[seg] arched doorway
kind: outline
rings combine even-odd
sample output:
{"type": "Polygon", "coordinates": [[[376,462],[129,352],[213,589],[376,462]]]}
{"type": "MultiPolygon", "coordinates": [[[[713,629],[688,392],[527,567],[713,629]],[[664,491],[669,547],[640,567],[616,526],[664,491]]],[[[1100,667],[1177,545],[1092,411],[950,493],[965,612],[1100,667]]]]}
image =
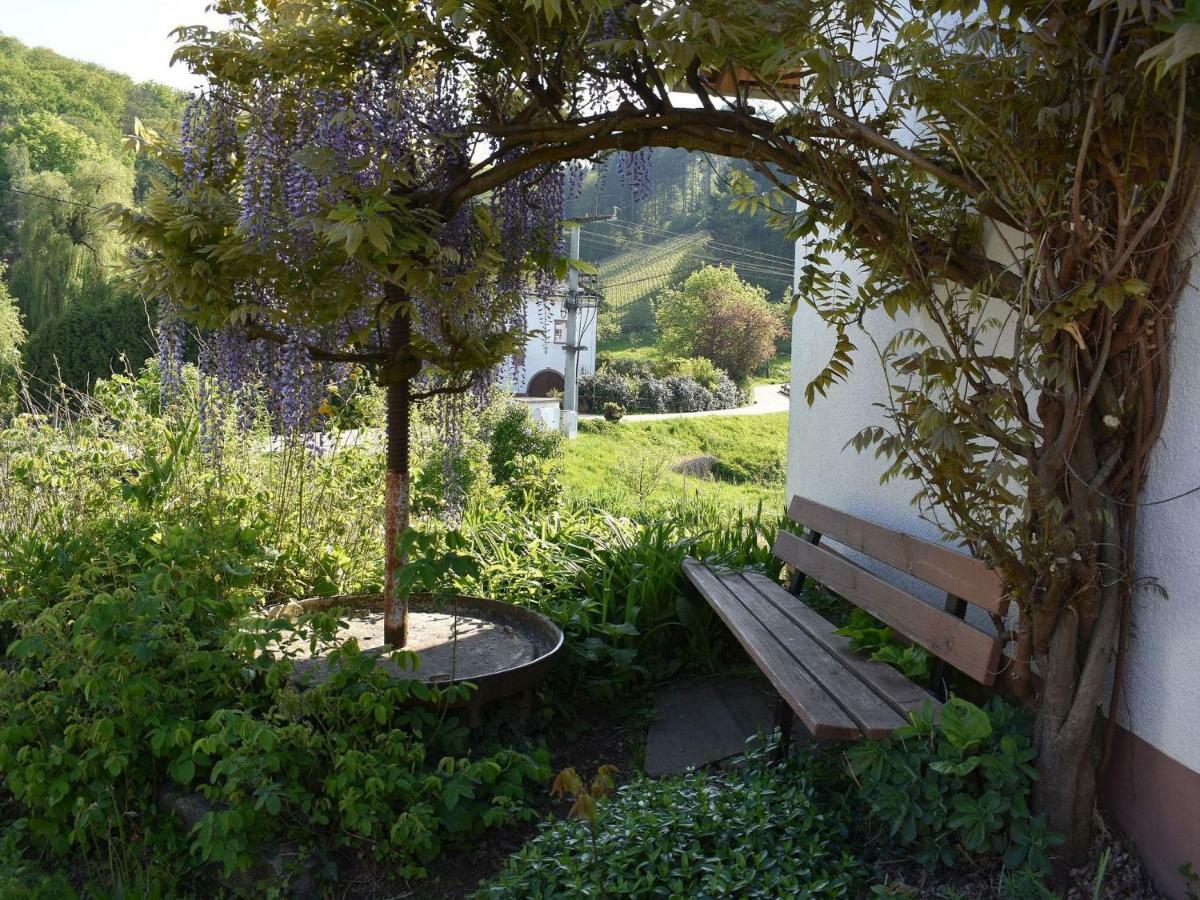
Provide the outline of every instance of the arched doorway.
{"type": "Polygon", "coordinates": [[[526,392],[529,397],[548,397],[551,391],[563,392],[566,383],[562,374],[552,369],[544,369],[536,374],[529,380],[526,392]]]}

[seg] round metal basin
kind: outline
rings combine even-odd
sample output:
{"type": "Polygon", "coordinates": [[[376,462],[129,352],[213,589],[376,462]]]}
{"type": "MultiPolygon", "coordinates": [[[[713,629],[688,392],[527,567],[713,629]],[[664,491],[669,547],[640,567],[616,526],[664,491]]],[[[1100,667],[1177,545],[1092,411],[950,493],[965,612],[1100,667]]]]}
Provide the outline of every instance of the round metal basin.
{"type": "MultiPolygon", "coordinates": [[[[397,665],[386,657],[394,649],[383,643],[383,597],[379,593],[308,599],[287,605],[272,614],[294,616],[302,613],[337,609],[346,625],[338,630],[339,639],[357,638],[361,650],[381,656],[379,665],[398,678],[419,679],[434,686],[470,682],[475,688],[463,705],[473,708],[511,695],[526,693],[546,676],[562,650],[564,638],[560,628],[540,613],[507,603],[479,597],[414,595],[409,600],[409,641],[404,650],[414,652],[421,662],[415,670],[397,665]]],[[[329,662],[322,656],[307,656],[307,642],[297,642],[289,648],[300,653],[295,660],[295,679],[301,684],[313,684],[328,674],[329,662]]]]}

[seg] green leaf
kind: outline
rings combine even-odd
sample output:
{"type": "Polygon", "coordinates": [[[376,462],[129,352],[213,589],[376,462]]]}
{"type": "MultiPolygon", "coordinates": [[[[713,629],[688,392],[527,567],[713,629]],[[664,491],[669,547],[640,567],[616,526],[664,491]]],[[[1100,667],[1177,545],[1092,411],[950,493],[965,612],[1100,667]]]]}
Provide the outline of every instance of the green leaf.
{"type": "Polygon", "coordinates": [[[940,728],[943,734],[952,746],[962,749],[968,749],[987,739],[992,733],[992,725],[985,711],[962,698],[953,697],[942,708],[940,728]]]}

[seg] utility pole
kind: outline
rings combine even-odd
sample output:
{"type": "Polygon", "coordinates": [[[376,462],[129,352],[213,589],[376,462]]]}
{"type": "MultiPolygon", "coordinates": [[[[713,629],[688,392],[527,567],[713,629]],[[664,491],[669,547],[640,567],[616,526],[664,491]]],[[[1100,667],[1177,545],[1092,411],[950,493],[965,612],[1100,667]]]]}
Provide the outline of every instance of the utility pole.
{"type": "MultiPolygon", "coordinates": [[[[573,438],[577,432],[578,414],[578,377],[579,351],[585,348],[580,344],[579,323],[580,297],[579,270],[574,264],[569,269],[565,305],[566,315],[564,377],[564,394],[560,419],[560,430],[566,438],[573,438]]],[[[569,221],[569,257],[573,264],[580,259],[581,225],[589,222],[610,220],[616,218],[617,208],[609,215],[577,217],[569,221]]]]}
{"type": "MultiPolygon", "coordinates": [[[[565,303],[566,313],[564,393],[560,423],[563,436],[573,438],[577,430],[578,414],[578,355],[580,350],[578,329],[579,319],[579,270],[572,264],[568,273],[567,294],[565,303]]],[[[581,225],[577,223],[570,226],[570,260],[574,262],[580,260],[581,225]]]]}

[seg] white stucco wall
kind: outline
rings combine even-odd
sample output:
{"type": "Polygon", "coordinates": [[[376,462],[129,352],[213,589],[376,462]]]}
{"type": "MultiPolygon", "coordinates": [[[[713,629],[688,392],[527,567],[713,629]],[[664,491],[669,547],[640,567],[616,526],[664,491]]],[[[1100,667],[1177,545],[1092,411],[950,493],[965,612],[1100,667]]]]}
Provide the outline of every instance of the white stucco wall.
{"type": "MultiPolygon", "coordinates": [[[[1200,773],[1200,492],[1165,503],[1142,507],[1138,536],[1139,576],[1156,579],[1168,596],[1144,588],[1135,596],[1125,692],[1118,714],[1120,723],[1169,756],[1200,773]]],[[[1200,485],[1200,288],[1194,277],[1181,294],[1171,349],[1171,388],[1165,424],[1143,493],[1143,503],[1170,498],[1200,485]]],[[[1200,226],[1193,233],[1193,241],[1200,235],[1200,226]]]]}
{"type": "MultiPolygon", "coordinates": [[[[527,330],[532,331],[542,331],[546,334],[533,336],[526,342],[524,366],[510,373],[508,380],[509,388],[516,393],[524,393],[531,379],[540,372],[549,369],[561,375],[565,375],[565,343],[555,342],[554,326],[555,320],[566,321],[565,306],[560,302],[544,313],[538,301],[529,301],[526,308],[527,330]]],[[[596,308],[584,308],[579,311],[579,344],[584,346],[579,355],[578,375],[595,371],[597,312],[596,308]]]]}
{"type": "MultiPolygon", "coordinates": [[[[1139,534],[1139,575],[1157,578],[1169,595],[1167,600],[1145,589],[1136,598],[1124,703],[1118,713],[1121,723],[1159,750],[1196,771],[1200,771],[1200,492],[1171,503],[1143,508],[1139,534]]],[[[915,486],[901,479],[879,485],[886,463],[843,446],[865,425],[882,423],[881,412],[872,405],[885,398],[885,381],[872,344],[860,333],[851,336],[859,348],[855,367],[847,381],[832,388],[810,408],[804,400],[804,387],[829,359],[834,336],[814,312],[801,303],[792,326],[792,400],[789,427],[788,490],[900,530],[937,541],[938,529],[920,519],[911,502],[915,486]]],[[[1200,484],[1200,305],[1200,287],[1189,286],[1182,297],[1172,347],[1172,387],[1167,420],[1143,496],[1147,500],[1169,497],[1200,484]]],[[[866,327],[881,345],[908,322],[893,322],[879,311],[866,316],[866,327]]]]}
{"type": "MultiPolygon", "coordinates": [[[[792,325],[792,372],[787,483],[788,497],[798,494],[886,526],[931,540],[941,539],[937,526],[920,518],[919,511],[911,503],[916,488],[912,482],[899,478],[880,485],[880,479],[889,462],[875,457],[873,449],[861,454],[845,444],[864,427],[884,424],[882,411],[873,405],[886,397],[885,379],[874,348],[864,334],[854,332],[850,336],[858,348],[855,365],[846,381],[829,389],[825,397],[818,396],[810,408],[805,399],[804,388],[828,361],[834,345],[834,334],[813,310],[801,303],[792,325]]],[[[946,599],[917,580],[909,580],[893,570],[859,557],[862,563],[893,582],[939,605],[946,599]]],[[[881,312],[867,314],[864,324],[882,345],[907,324],[902,318],[894,322],[881,312]]]]}

